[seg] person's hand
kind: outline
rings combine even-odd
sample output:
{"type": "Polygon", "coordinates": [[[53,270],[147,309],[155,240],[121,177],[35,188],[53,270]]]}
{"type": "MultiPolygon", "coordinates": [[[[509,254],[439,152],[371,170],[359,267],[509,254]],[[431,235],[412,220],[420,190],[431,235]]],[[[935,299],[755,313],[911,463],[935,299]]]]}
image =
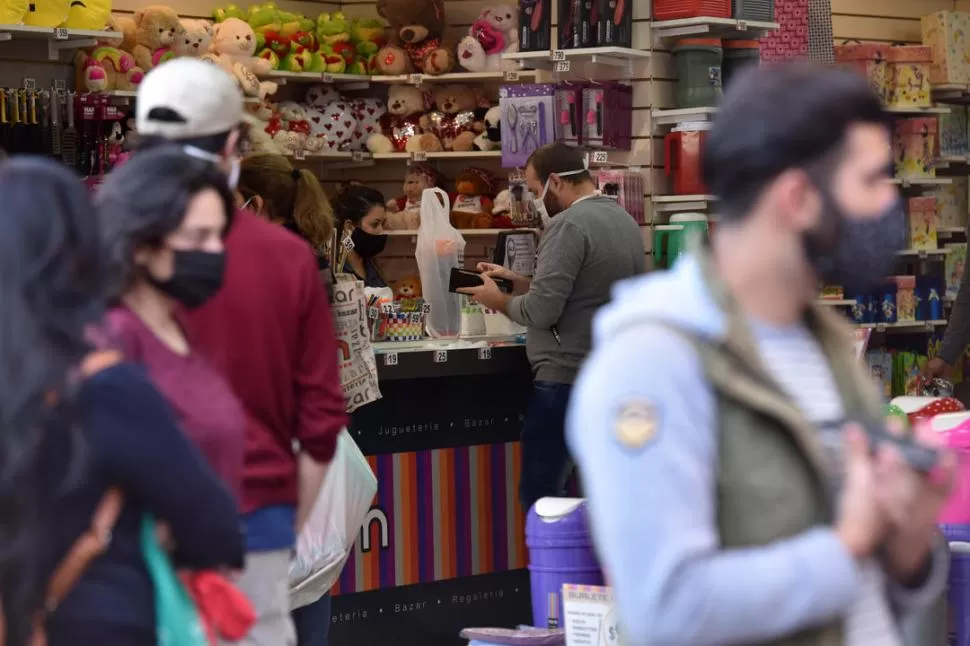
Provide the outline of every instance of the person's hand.
{"type": "Polygon", "coordinates": [[[492,263],[481,262],[477,264],[476,269],[484,275],[494,279],[499,278],[505,279],[511,281],[514,293],[519,294],[528,291],[531,279],[520,275],[505,267],[492,263]]]}
{"type": "Polygon", "coordinates": [[[490,309],[496,310],[504,313],[507,302],[509,297],[501,291],[493,279],[486,272],[480,275],[483,282],[481,286],[466,288],[458,288],[458,292],[470,296],[472,302],[480,304],[490,309]]]}
{"type": "Polygon", "coordinates": [[[888,524],[886,512],[881,504],[877,504],[877,490],[876,463],[870,453],[868,439],[860,425],[853,424],[845,427],[845,478],[839,506],[839,516],[834,529],[838,537],[855,559],[860,559],[869,556],[884,538],[888,524]]]}
{"type": "MultiPolygon", "coordinates": [[[[915,426],[915,439],[922,444],[941,450],[942,458],[937,468],[930,474],[919,473],[908,466],[898,450],[890,445],[880,452],[877,469],[878,497],[880,504],[886,511],[890,527],[886,543],[886,559],[890,573],[897,581],[906,582],[918,574],[925,564],[936,536],[938,516],[949,495],[956,468],[956,460],[952,454],[942,451],[942,436],[933,430],[928,421],[920,420],[915,426]]],[[[889,424],[889,431],[895,434],[903,433],[902,424],[897,421],[889,424]]]]}
{"type": "Polygon", "coordinates": [[[175,543],[170,528],[167,523],[160,521],[156,521],[155,530],[156,538],[164,551],[171,552],[175,549],[175,543]]]}
{"type": "Polygon", "coordinates": [[[924,367],[922,371],[923,376],[931,378],[941,378],[948,379],[953,367],[946,363],[941,357],[937,356],[929,360],[924,367]]]}

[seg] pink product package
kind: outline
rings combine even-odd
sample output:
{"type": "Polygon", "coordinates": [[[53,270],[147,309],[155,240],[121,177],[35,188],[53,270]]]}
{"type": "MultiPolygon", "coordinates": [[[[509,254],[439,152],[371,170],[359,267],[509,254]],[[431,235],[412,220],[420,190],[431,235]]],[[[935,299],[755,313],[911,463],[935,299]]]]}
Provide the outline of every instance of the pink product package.
{"type": "Polygon", "coordinates": [[[632,86],[616,83],[598,83],[584,87],[582,94],[583,130],[582,143],[586,146],[617,150],[630,150],[632,135],[632,86]]]}
{"type": "Polygon", "coordinates": [[[578,145],[582,144],[583,126],[583,85],[573,84],[561,84],[556,87],[554,98],[555,120],[555,140],[572,145],[578,145]]]}
{"type": "Polygon", "coordinates": [[[625,170],[604,169],[597,171],[597,180],[599,189],[603,195],[616,199],[619,205],[627,211],[638,224],[645,224],[643,178],[642,173],[625,170]]]}

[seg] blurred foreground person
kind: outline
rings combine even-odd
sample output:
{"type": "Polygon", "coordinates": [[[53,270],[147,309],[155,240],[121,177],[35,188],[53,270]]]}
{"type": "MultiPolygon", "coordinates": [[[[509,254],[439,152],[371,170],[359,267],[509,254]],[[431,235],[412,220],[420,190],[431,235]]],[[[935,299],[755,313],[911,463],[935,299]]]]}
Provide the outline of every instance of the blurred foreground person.
{"type": "Polygon", "coordinates": [[[192,568],[241,567],[244,553],[236,506],[228,490],[214,477],[196,448],[183,436],[170,410],[142,369],[107,353],[93,353],[84,331],[101,320],[109,272],[102,257],[98,221],[87,190],[76,175],[54,162],[19,157],[0,165],[0,203],[4,204],[0,235],[0,356],[0,505],[4,513],[0,538],[0,585],[6,646],[30,645],[36,621],[46,625],[48,646],[156,646],[154,589],[143,555],[139,532],[148,512],[169,526],[177,565],[192,568]],[[85,557],[74,542],[87,535],[95,549],[85,557]],[[70,562],[75,576],[65,575],[64,562],[70,562]]]}
{"type": "MultiPolygon", "coordinates": [[[[244,454],[243,493],[247,545],[246,570],[237,583],[254,604],[259,623],[240,644],[244,646],[294,646],[295,634],[289,611],[289,564],[297,535],[319,494],[327,465],[335,451],[337,435],[347,421],[337,362],[338,353],[326,289],[319,275],[317,259],[307,243],[289,231],[246,210],[236,210],[227,240],[224,287],[204,305],[184,312],[187,337],[228,380],[245,409],[247,420],[244,454]]],[[[245,128],[243,98],[235,80],[218,67],[192,58],[180,58],[153,69],[139,85],[135,118],[143,149],[178,143],[192,156],[213,163],[226,174],[230,189],[236,189],[240,171],[239,146],[245,128]]]]}
{"type": "Polygon", "coordinates": [[[705,148],[704,180],[719,200],[720,223],[708,249],[698,245],[670,271],[627,281],[595,319],[595,349],[577,384],[568,424],[568,439],[588,495],[598,549],[614,588],[626,646],[749,644],[892,646],[900,644],[899,616],[934,601],[946,583],[949,557],[934,524],[952,478],[953,462],[948,456],[931,478],[910,469],[893,448],[869,446],[859,423],[884,424],[881,399],[853,351],[851,328],[840,315],[815,304],[820,281],[859,290],[880,283],[902,245],[905,219],[891,177],[890,131],[883,108],[863,78],[850,71],[799,64],[756,69],[737,79],[726,95],[705,148]]]}

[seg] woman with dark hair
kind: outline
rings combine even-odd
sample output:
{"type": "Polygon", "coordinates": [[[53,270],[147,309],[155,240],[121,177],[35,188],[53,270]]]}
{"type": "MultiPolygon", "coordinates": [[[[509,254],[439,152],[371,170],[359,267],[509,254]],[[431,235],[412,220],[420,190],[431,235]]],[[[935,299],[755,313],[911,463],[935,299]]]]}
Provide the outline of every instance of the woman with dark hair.
{"type": "Polygon", "coordinates": [[[338,229],[338,234],[342,239],[349,238],[353,245],[342,271],[354,274],[369,287],[385,287],[386,283],[378,271],[374,258],[384,250],[388,237],[384,230],[386,215],[384,196],[377,190],[364,186],[351,184],[343,188],[334,196],[332,203],[338,229]]]}
{"type": "Polygon", "coordinates": [[[0,303],[0,510],[0,599],[7,646],[27,646],[38,622],[46,627],[49,646],[154,646],[157,642],[153,590],[140,547],[140,526],[148,512],[169,526],[180,564],[202,568],[241,565],[243,552],[235,503],[180,431],[167,405],[139,367],[119,361],[84,379],[77,370],[93,348],[85,331],[103,315],[107,268],[103,261],[98,221],[88,193],[78,177],[53,161],[15,157],[0,164],[0,303]],[[48,598],[50,577],[66,557],[78,555],[73,543],[92,528],[93,516],[112,488],[121,493],[120,513],[101,528],[112,537],[95,560],[84,560],[79,577],[72,577],[64,596],[48,598]]]}
{"type": "Polygon", "coordinates": [[[142,153],[109,175],[98,194],[104,241],[116,270],[106,328],[112,340],[119,345],[129,359],[142,364],[172,406],[185,434],[199,446],[207,460],[237,498],[241,500],[245,414],[227,382],[192,347],[178,316],[182,309],[201,306],[221,288],[225,266],[224,239],[234,211],[234,202],[224,174],[213,163],[188,155],[182,147],[172,146],[142,153]]]}

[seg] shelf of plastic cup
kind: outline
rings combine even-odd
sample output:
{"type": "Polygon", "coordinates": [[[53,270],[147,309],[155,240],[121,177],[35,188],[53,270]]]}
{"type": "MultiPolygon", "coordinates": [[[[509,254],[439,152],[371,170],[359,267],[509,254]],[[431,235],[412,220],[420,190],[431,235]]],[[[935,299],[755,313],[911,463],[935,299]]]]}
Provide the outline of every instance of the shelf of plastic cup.
{"type": "Polygon", "coordinates": [[[918,257],[920,258],[944,256],[949,254],[951,250],[944,248],[940,249],[905,249],[897,252],[897,255],[905,257],[918,257]]]}
{"type": "Polygon", "coordinates": [[[907,115],[916,115],[933,114],[937,115],[942,114],[949,114],[952,110],[948,107],[941,106],[923,107],[893,107],[891,106],[886,108],[886,111],[892,114],[907,115]]]}
{"type": "Polygon", "coordinates": [[[917,331],[921,330],[930,331],[948,324],[946,320],[933,320],[931,321],[901,321],[894,323],[871,323],[855,324],[856,327],[878,331],[889,331],[894,330],[917,331]]]}
{"type": "Polygon", "coordinates": [[[703,122],[712,121],[717,112],[717,107],[700,107],[696,108],[670,109],[661,110],[657,109],[652,111],[652,119],[654,126],[670,126],[682,123],[691,122],[703,122]]]}
{"type": "Polygon", "coordinates": [[[655,212],[671,212],[702,211],[708,209],[711,203],[716,201],[716,197],[711,195],[655,195],[651,197],[655,212]]]}
{"type": "Polygon", "coordinates": [[[698,35],[752,39],[758,39],[767,34],[780,28],[779,22],[748,21],[731,18],[709,17],[694,17],[681,19],[662,21],[655,21],[651,23],[651,31],[656,38],[677,38],[685,36],[698,35]]]}
{"type": "Polygon", "coordinates": [[[501,158],[502,153],[499,149],[495,151],[478,151],[456,152],[452,151],[415,153],[407,152],[375,153],[371,155],[374,160],[405,160],[417,162],[429,160],[461,160],[494,159],[501,158]]]}
{"type": "Polygon", "coordinates": [[[503,60],[515,61],[521,69],[546,69],[561,72],[569,71],[569,63],[573,61],[580,63],[618,67],[625,67],[630,70],[633,63],[650,57],[651,51],[611,46],[604,47],[550,50],[530,52],[514,52],[502,54],[503,60]]]}
{"type": "Polygon", "coordinates": [[[820,298],[816,300],[817,305],[837,307],[846,307],[855,305],[857,301],[850,299],[830,299],[820,298]]]}
{"type": "Polygon", "coordinates": [[[124,38],[120,31],[73,29],[29,26],[25,25],[0,25],[0,42],[16,40],[46,40],[48,44],[48,58],[52,61],[58,60],[61,51],[66,50],[93,47],[100,42],[109,41],[120,41],[124,38]]]}
{"type": "Polygon", "coordinates": [[[417,74],[408,74],[383,76],[377,75],[369,77],[371,82],[377,84],[399,84],[422,85],[428,83],[466,83],[501,82],[512,83],[525,80],[534,80],[537,75],[536,70],[516,70],[514,71],[475,72],[455,72],[439,75],[417,74]]]}
{"type": "Polygon", "coordinates": [[[953,180],[952,178],[942,177],[932,177],[928,178],[894,178],[892,181],[893,184],[900,185],[904,187],[913,186],[936,186],[952,184],[953,180]]]}
{"type": "MultiPolygon", "coordinates": [[[[518,232],[529,231],[534,233],[538,233],[539,229],[529,228],[512,228],[508,229],[463,229],[458,232],[464,237],[481,237],[496,236],[504,232],[518,232]]],[[[417,230],[384,230],[387,235],[397,237],[415,237],[419,234],[417,230]]]]}

